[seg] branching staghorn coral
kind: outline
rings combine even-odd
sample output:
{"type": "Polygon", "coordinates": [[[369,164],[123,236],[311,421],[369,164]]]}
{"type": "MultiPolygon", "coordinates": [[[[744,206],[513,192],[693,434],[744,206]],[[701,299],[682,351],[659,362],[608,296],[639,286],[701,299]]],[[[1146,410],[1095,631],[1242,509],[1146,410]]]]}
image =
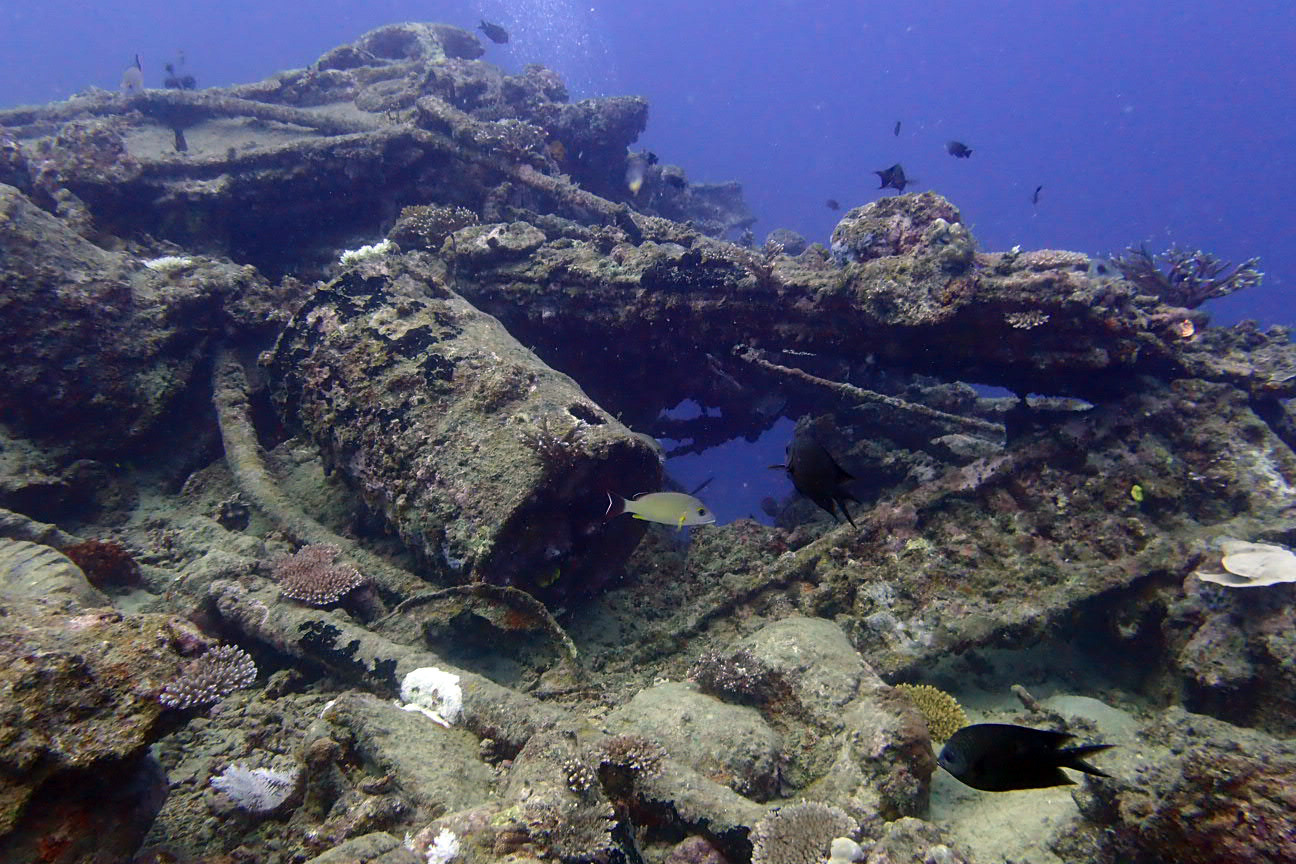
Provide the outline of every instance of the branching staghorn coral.
{"type": "Polygon", "coordinates": [[[854,833],[858,827],[854,820],[841,808],[819,802],[803,801],[777,808],[752,828],[752,864],[816,864],[827,859],[834,839],[854,833]]]}
{"type": "Polygon", "coordinates": [[[389,233],[390,238],[408,248],[419,248],[438,251],[447,237],[455,231],[480,222],[477,214],[467,208],[454,206],[410,205],[402,209],[398,220],[389,233]]]}
{"type": "Polygon", "coordinates": [[[1264,275],[1258,268],[1259,258],[1251,258],[1235,266],[1207,252],[1176,246],[1155,256],[1142,247],[1132,247],[1112,261],[1125,277],[1142,292],[1156,296],[1168,304],[1186,308],[1195,308],[1208,300],[1226,296],[1242,289],[1259,285],[1264,275]]]}
{"type": "Polygon", "coordinates": [[[159,695],[159,703],[168,708],[184,709],[214,704],[235,691],[250,686],[256,679],[257,669],[253,660],[245,651],[234,645],[221,645],[210,649],[188,665],[180,677],[166,686],[159,695]]]}
{"type": "Polygon", "coordinates": [[[753,277],[761,290],[768,291],[775,289],[781,284],[775,270],[778,257],[784,254],[784,244],[768,239],[759,251],[744,250],[740,259],[743,266],[753,277]]]}
{"type": "Polygon", "coordinates": [[[560,471],[569,469],[581,452],[577,446],[585,426],[582,420],[577,419],[574,424],[564,431],[558,429],[548,416],[528,424],[518,432],[518,438],[533,449],[546,468],[553,471],[560,471]]]}

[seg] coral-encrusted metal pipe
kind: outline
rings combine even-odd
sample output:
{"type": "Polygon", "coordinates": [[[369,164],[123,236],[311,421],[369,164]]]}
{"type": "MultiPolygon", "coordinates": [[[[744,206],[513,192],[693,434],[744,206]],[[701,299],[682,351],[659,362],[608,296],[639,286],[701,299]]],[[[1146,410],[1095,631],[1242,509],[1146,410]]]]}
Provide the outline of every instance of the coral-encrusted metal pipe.
{"type": "Polygon", "coordinates": [[[598,589],[617,569],[641,536],[642,524],[629,519],[603,522],[608,490],[625,495],[658,489],[661,477],[659,453],[652,440],[632,432],[598,406],[568,377],[546,366],[493,319],[437,283],[424,258],[389,256],[364,262],[316,292],[284,330],[269,360],[274,396],[285,417],[319,442],[329,468],[341,472],[372,509],[382,514],[440,581],[477,580],[517,586],[548,600],[577,596],[598,589]]]}

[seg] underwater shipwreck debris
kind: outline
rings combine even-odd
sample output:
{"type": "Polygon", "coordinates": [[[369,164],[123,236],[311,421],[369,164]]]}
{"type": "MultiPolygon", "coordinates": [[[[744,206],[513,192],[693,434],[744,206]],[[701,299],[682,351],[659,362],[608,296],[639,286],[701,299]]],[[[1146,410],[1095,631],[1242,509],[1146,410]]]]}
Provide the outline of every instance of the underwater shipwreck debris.
{"type": "Polygon", "coordinates": [[[36,600],[55,602],[71,608],[101,608],[110,606],[108,598],[91,584],[84,572],[66,555],[51,546],[25,540],[2,538],[0,542],[0,599],[31,601],[36,600]]]}
{"type": "Polygon", "coordinates": [[[423,581],[332,531],[307,515],[285,495],[262,461],[256,430],[252,421],[246,374],[240,361],[230,350],[220,349],[212,370],[213,399],[226,462],[238,488],[282,530],[300,542],[347,550],[343,557],[355,561],[384,594],[401,598],[414,594],[426,586],[423,581]]]}
{"type": "MultiPolygon", "coordinates": [[[[932,193],[885,198],[849,212],[834,231],[833,252],[841,267],[804,253],[800,258],[776,257],[770,282],[752,278],[741,249],[699,236],[684,245],[652,221],[645,223],[645,244],[632,248],[623,243],[605,251],[596,244],[562,238],[544,241],[526,258],[454,256],[472,271],[458,287],[468,301],[491,313],[549,363],[576,377],[597,402],[620,413],[632,426],[662,437],[718,442],[765,427],[761,412],[768,384],[734,358],[714,355],[716,345],[779,345],[847,364],[877,364],[942,378],[996,384],[1018,392],[1077,396],[1096,403],[1128,391],[1141,373],[1164,379],[1181,375],[1231,381],[1268,398],[1296,392],[1293,349],[1279,334],[1265,335],[1265,352],[1247,349],[1256,365],[1227,363],[1218,350],[1174,333],[1172,310],[1120,281],[1091,279],[1084,255],[1023,252],[997,267],[986,266],[991,256],[979,257],[955,207],[932,193]],[[658,410],[687,398],[720,409],[721,417],[698,418],[695,437],[658,410]],[[584,351],[592,332],[618,351],[584,351]],[[611,256],[611,279],[600,263],[611,256]]],[[[1219,330],[1225,340],[1243,339],[1219,330]]]]}
{"type": "MultiPolygon", "coordinates": [[[[487,214],[488,190],[508,182],[507,206],[556,212],[592,225],[613,218],[616,201],[634,197],[619,183],[603,181],[608,167],[624,163],[626,150],[644,129],[648,104],[636,96],[570,101],[559,77],[537,65],[515,76],[475,59],[483,49],[469,32],[448,26],[411,23],[379,28],[321,58],[318,64],[256,84],[200,91],[151,89],[123,95],[99,93],[43,107],[0,110],[0,128],[37,150],[64,125],[111,118],[131,164],[146,166],[132,186],[68,158],[41,161],[46,183],[57,182],[97,210],[103,228],[122,234],[138,231],[251,262],[272,273],[283,266],[283,245],[314,249],[324,239],[337,246],[358,232],[371,231],[394,208],[427,202],[432,189],[439,203],[454,203],[487,214]],[[263,242],[270,210],[281,211],[279,244],[263,242]],[[173,155],[181,138],[188,149],[186,159],[173,155]],[[169,132],[167,146],[158,146],[157,129],[169,132]],[[565,155],[561,167],[552,156],[556,143],[565,155]]],[[[694,224],[717,235],[736,223],[753,220],[736,184],[664,184],[640,209],[694,224]]]]}
{"type": "Polygon", "coordinates": [[[386,620],[375,623],[375,628],[380,630],[386,621],[409,620],[409,611],[425,604],[432,604],[451,598],[468,596],[490,605],[493,615],[475,606],[474,611],[484,615],[502,630],[540,629],[548,633],[561,649],[564,657],[569,661],[575,661],[579,653],[575,643],[546,607],[527,592],[510,586],[493,585],[485,582],[476,582],[463,585],[455,585],[432,591],[425,591],[407,598],[394,608],[386,620]]]}
{"type": "Polygon", "coordinates": [[[953,426],[966,428],[998,439],[1003,437],[1004,425],[974,417],[954,414],[843,382],[831,381],[795,368],[771,362],[759,351],[748,346],[735,346],[736,356],[763,369],[819,387],[827,388],[850,400],[862,402],[876,402],[897,410],[909,412],[953,426]]]}
{"type": "MultiPolygon", "coordinates": [[[[307,726],[309,804],[257,835],[226,819],[211,847],[183,854],[299,855],[371,842],[409,858],[397,837],[436,813],[416,847],[502,855],[664,860],[669,839],[693,837],[692,851],[745,861],[760,821],[802,793],[842,803],[869,856],[881,859],[889,835],[916,860],[966,860],[932,836],[925,814],[932,757],[916,713],[884,685],[847,710],[864,664],[912,679],[944,656],[983,644],[1053,637],[1093,610],[1120,646],[1154,647],[1167,693],[1198,668],[1214,675],[1218,630],[1190,637],[1158,608],[1200,546],[1201,526],[1237,519],[1230,531],[1284,537],[1296,462],[1277,434],[1296,356],[1284,333],[1212,328],[1175,334],[1186,315],[1071,252],[978,253],[954,206],[935,195],[900,195],[847,211],[833,250],[768,255],[756,273],[733,246],[552,173],[556,159],[577,159],[573,141],[486,117],[500,102],[453,105],[410,89],[499,82],[471,63],[429,62],[401,28],[238,97],[284,101],[282,118],[347,117],[364,127],[337,135],[284,119],[258,120],[280,143],[227,155],[206,149],[212,125],[256,119],[236,114],[188,125],[189,158],[156,152],[96,186],[90,168],[166,130],[158,114],[100,126],[52,109],[22,128],[27,143],[67,130],[35,199],[0,189],[0,344],[9,345],[0,408],[58,415],[41,429],[74,454],[94,444],[75,409],[97,394],[108,402],[106,459],[149,429],[210,459],[217,453],[209,420],[193,435],[159,422],[204,401],[207,364],[232,481],[267,518],[210,521],[231,482],[219,463],[195,472],[164,523],[184,549],[142,555],[145,587],[178,586],[148,602],[210,621],[288,667],[157,749],[173,769],[205,740],[261,736],[290,752],[307,726]],[[910,481],[850,515],[859,530],[789,533],[744,522],[707,530],[686,554],[646,543],[610,620],[580,604],[624,558],[624,547],[576,550],[601,531],[603,488],[657,488],[659,449],[608,416],[613,407],[638,429],[659,431],[656,411],[685,394],[707,405],[703,443],[759,432],[779,417],[868,401],[922,433],[958,429],[992,445],[962,459],[915,462],[910,481]],[[83,239],[111,229],[130,245],[140,238],[115,195],[146,213],[163,184],[172,214],[213,229],[214,245],[246,262],[255,211],[272,223],[319,199],[294,200],[294,171],[322,198],[352,191],[357,213],[310,236],[321,268],[410,204],[398,251],[354,262],[317,290],[288,278],[275,290],[255,270],[183,248],[141,244],[185,264],[156,268],[83,239]],[[379,621],[284,602],[247,549],[283,539],[336,545],[397,609],[379,621]],[[706,653],[692,683],[658,685],[657,715],[629,710],[645,740],[686,733],[702,758],[729,748],[713,777],[674,739],[664,755],[632,747],[642,777],[604,778],[602,710],[654,676],[676,674],[701,640],[722,639],[758,616],[772,618],[767,641],[706,653]],[[310,435],[336,477],[331,517],[363,539],[339,538],[307,517],[257,453],[286,434],[219,340],[250,358],[283,331],[255,381],[278,397],[283,422],[310,435]],[[432,615],[468,610],[507,635],[542,629],[562,646],[568,669],[528,656],[511,690],[426,652],[432,615]],[[1032,392],[1093,394],[1093,409],[1005,442],[988,404],[922,383],[918,371],[1032,392]],[[406,740],[368,747],[392,715],[456,745],[475,791],[498,800],[466,810],[417,797],[415,780],[452,770],[406,740]],[[434,665],[462,683],[462,726],[448,731],[389,704],[407,673],[434,665]],[[706,725],[687,734],[676,720],[728,709],[770,729],[758,785],[742,751],[706,725]],[[418,552],[418,576],[365,549],[402,553],[381,520],[418,552]],[[112,332],[61,329],[105,307],[147,313],[107,318],[112,332]],[[312,111],[345,90],[373,111],[312,111]],[[249,212],[213,226],[205,221],[245,193],[249,212]],[[778,345],[819,375],[770,362],[778,345]],[[834,630],[836,666],[806,659],[827,643],[834,630]],[[339,720],[359,702],[377,723],[339,720]],[[503,578],[431,589],[423,577],[445,581],[503,578]]],[[[38,654],[13,636],[45,605],[38,586],[15,603],[0,595],[5,669],[36,660],[58,683],[57,658],[86,656],[96,690],[66,687],[77,703],[22,716],[22,735],[53,725],[64,743],[105,741],[103,717],[85,717],[84,700],[135,699],[133,754],[189,715],[162,709],[157,691],[179,665],[174,646],[205,644],[178,619],[161,622],[106,608],[40,621],[38,654]],[[149,656],[101,665],[92,650],[111,628],[149,656]]],[[[1280,827],[1291,823],[1272,790],[1290,788],[1290,748],[1278,743],[1193,753],[1179,736],[1159,787],[1130,784],[1080,810],[1113,845],[1137,831],[1150,861],[1167,835],[1189,848],[1205,829],[1175,821],[1186,807],[1204,806],[1231,841],[1255,846],[1253,813],[1280,827]]],[[[1229,632],[1264,711],[1257,721],[1288,729],[1290,678],[1276,656],[1289,611],[1271,607],[1229,632]]],[[[1191,579],[1175,613],[1188,622],[1229,604],[1191,579]]],[[[38,470],[0,484],[5,505],[47,494],[38,470]]],[[[762,845],[768,859],[823,860],[823,842],[762,845]]],[[[198,773],[170,790],[179,812],[212,797],[198,773]]],[[[63,592],[85,580],[55,553],[36,550],[63,592]]],[[[110,533],[87,526],[88,536],[121,536],[126,549],[150,549],[134,524],[110,533]]],[[[1212,734],[1231,745],[1253,734],[1232,726],[1212,734]]],[[[673,191],[650,171],[640,196],[673,191]]],[[[480,668],[517,657],[492,644],[480,668]]],[[[41,765],[73,763],[48,744],[41,765]]],[[[102,756],[85,766],[117,782],[102,756]]],[[[292,449],[314,470],[310,446],[292,449]]]]}
{"type": "MultiPolygon", "coordinates": [[[[288,251],[369,230],[414,190],[436,188],[492,218],[486,210],[493,191],[507,185],[505,209],[522,208],[556,214],[588,226],[635,224],[643,218],[625,218],[616,182],[598,185],[604,164],[555,165],[548,145],[558,139],[567,154],[603,149],[622,166],[645,106],[600,101],[567,105],[543,75],[531,74],[488,80],[513,86],[530,100],[464,110],[416,87],[436,56],[467,57],[446,29],[415,25],[382,28],[356,42],[358,66],[296,71],[271,88],[264,84],[203,92],[153,91],[0,112],[0,122],[26,146],[35,146],[61,124],[96,115],[173,128],[176,110],[195,112],[187,131],[189,158],[142,150],[130,125],[121,142],[140,168],[138,175],[105,182],[74,159],[55,160],[61,177],[106,228],[123,234],[143,230],[185,243],[197,241],[278,272],[288,251]],[[232,154],[200,144],[204,127],[218,121],[260,125],[276,131],[265,143],[232,154]],[[362,94],[380,86],[393,102],[349,113],[312,110],[310,105],[371,103],[362,94]],[[265,242],[264,224],[310,225],[310,233],[265,242]],[[603,129],[611,122],[617,133],[596,141],[572,138],[582,129],[603,129]],[[488,120],[489,110],[504,110],[504,120],[488,120]]],[[[651,424],[633,413],[656,408],[656,393],[685,398],[689,386],[671,376],[647,381],[644,369],[660,375],[660,364],[647,363],[670,339],[637,332],[636,323],[662,320],[667,314],[694,336],[694,345],[795,339],[801,349],[851,356],[877,352],[881,361],[962,380],[977,380],[1029,391],[1101,396],[1134,374],[1236,374],[1188,345],[1165,345],[1160,329],[1121,293],[1088,291],[1066,272],[1048,272],[1023,261],[991,274],[968,269],[974,249],[950,215],[958,211],[931,203],[936,196],[898,196],[891,222],[880,221],[874,205],[842,221],[859,228],[854,242],[843,241],[845,260],[866,264],[874,252],[918,255],[941,265],[940,278],[914,283],[913,273],[886,261],[846,277],[781,260],[773,272],[779,299],[731,292],[721,269],[670,280],[686,302],[660,293],[638,298],[622,297],[639,270],[674,275],[694,268],[663,262],[660,247],[617,266],[618,284],[598,284],[605,297],[589,303],[591,283],[565,279],[564,269],[585,280],[596,269],[582,245],[561,254],[554,235],[524,265],[493,261],[461,286],[467,299],[496,315],[525,343],[536,345],[547,361],[578,377],[601,402],[647,430],[651,424]],[[576,336],[600,331],[626,349],[595,362],[564,354],[576,336]],[[616,404],[615,392],[646,392],[651,409],[616,404]],[[1046,322],[1023,333],[1003,332],[1003,318],[1046,322]],[[561,297],[564,321],[541,316],[541,309],[561,297]],[[726,309],[711,308],[709,292],[723,290],[731,298],[726,309]],[[913,324],[912,339],[890,339],[891,326],[913,324]],[[951,350],[929,353],[919,347],[938,342],[951,350]],[[945,227],[930,217],[940,209],[945,227]]],[[[744,219],[740,190],[714,196],[696,183],[661,205],[660,216],[692,221],[702,230],[729,230],[744,219]]],[[[726,435],[755,420],[732,394],[721,424],[726,435]]]]}
{"type": "Polygon", "coordinates": [[[316,291],[280,335],[269,365],[274,396],[286,420],[297,424],[319,444],[329,467],[340,472],[374,512],[382,514],[422,563],[452,581],[476,580],[515,586],[545,598],[595,591],[634,547],[643,529],[630,520],[604,525],[602,489],[659,487],[661,470],[656,450],[597,406],[567,376],[556,373],[513,339],[495,319],[475,309],[411,260],[399,259],[378,265],[386,275],[364,276],[354,269],[316,291]],[[570,438],[563,467],[528,446],[518,429],[547,424],[550,429],[582,428],[570,438]]]}
{"type": "MultiPolygon", "coordinates": [[[[210,598],[223,623],[294,657],[321,664],[345,679],[383,696],[395,696],[408,673],[431,667],[441,670],[441,677],[456,676],[461,695],[461,725],[503,753],[516,754],[501,795],[507,801],[536,801],[537,785],[571,799],[563,766],[571,754],[567,742],[588,741],[593,751],[614,737],[592,727],[588,719],[454,666],[432,653],[388,640],[346,620],[334,618],[319,610],[273,603],[273,588],[266,582],[251,590],[225,579],[212,584],[210,598]]],[[[663,771],[652,778],[651,789],[636,790],[667,814],[678,808],[694,815],[673,818],[692,821],[705,813],[710,825],[724,833],[755,821],[763,808],[685,765],[669,760],[661,761],[663,771]]]]}
{"type": "Polygon", "coordinates": [[[261,277],[232,266],[216,266],[169,290],[157,290],[167,274],[141,268],[138,258],[99,247],[13,187],[0,186],[0,329],[0,365],[8,372],[0,382],[0,418],[30,436],[71,442],[83,456],[111,452],[116,459],[154,431],[175,408],[206,353],[204,331],[219,308],[203,299],[241,283],[241,290],[251,290],[261,277]]]}

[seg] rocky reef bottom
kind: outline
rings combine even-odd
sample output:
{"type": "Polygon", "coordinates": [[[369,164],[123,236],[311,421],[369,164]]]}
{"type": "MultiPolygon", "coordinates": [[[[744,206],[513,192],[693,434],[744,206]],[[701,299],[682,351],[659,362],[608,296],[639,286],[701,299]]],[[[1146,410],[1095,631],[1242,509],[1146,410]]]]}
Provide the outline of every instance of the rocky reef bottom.
{"type": "MultiPolygon", "coordinates": [[[[1011,524],[1041,513],[1000,503],[1003,518],[949,542],[937,508],[921,533],[823,530],[825,522],[768,527],[746,520],[684,534],[652,529],[613,588],[557,615],[575,655],[532,615],[481,596],[448,592],[393,616],[354,595],[321,611],[282,596],[269,577],[294,548],[243,496],[222,460],[191,474],[177,491],[140,469],[120,471],[80,519],[60,513],[64,531],[9,512],[3,525],[8,544],[74,549],[73,533],[128,552],[129,565],[112,570],[97,558],[34,574],[6,564],[5,644],[23,648],[3,665],[6,845],[1,861],[414,861],[549,858],[658,862],[819,860],[806,801],[841,810],[868,862],[1283,861],[1291,855],[1295,758],[1282,700],[1288,692],[1279,658],[1289,630],[1290,585],[1239,594],[1181,572],[1194,557],[1161,541],[1158,554],[1181,570],[1147,564],[1109,586],[1086,585],[1080,576],[1042,579],[1038,544],[1011,524]],[[916,702],[888,684],[904,680],[934,684],[962,700],[969,720],[1057,728],[1117,747],[1098,758],[1108,778],[1081,776],[1076,786],[995,794],[968,789],[934,766],[934,743],[916,702]],[[251,687],[201,694],[179,703],[159,697],[204,674],[193,666],[218,640],[243,644],[260,669],[251,687]],[[448,726],[402,706],[398,685],[408,670],[430,666],[453,670],[463,688],[462,715],[448,726]],[[1000,556],[1003,602],[968,611],[968,595],[990,591],[965,569],[957,586],[939,576],[948,562],[1008,541],[1019,551],[1000,556]],[[783,814],[764,828],[782,840],[752,845],[753,827],[783,814]],[[874,544],[875,560],[857,559],[864,536],[874,544]]],[[[306,444],[290,439],[269,454],[269,470],[283,491],[341,534],[357,527],[355,501],[306,444]]],[[[77,476],[25,441],[5,440],[4,490],[11,497],[72,488],[77,476]]]]}

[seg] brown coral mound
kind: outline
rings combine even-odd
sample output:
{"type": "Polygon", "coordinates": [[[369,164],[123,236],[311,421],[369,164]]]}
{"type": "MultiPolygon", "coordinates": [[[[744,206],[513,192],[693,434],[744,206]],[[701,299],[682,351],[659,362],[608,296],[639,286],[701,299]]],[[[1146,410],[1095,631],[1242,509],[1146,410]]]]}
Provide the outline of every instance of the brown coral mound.
{"type": "Polygon", "coordinates": [[[124,586],[134,585],[139,582],[140,574],[138,565],[128,551],[119,542],[91,539],[66,547],[62,551],[81,568],[92,585],[99,588],[111,585],[124,586]]]}
{"type": "Polygon", "coordinates": [[[764,705],[791,697],[792,690],[782,673],[771,668],[747,647],[727,654],[711,650],[700,656],[689,670],[689,678],[697,683],[702,692],[739,704],[764,705]]]}
{"type": "Polygon", "coordinates": [[[0,861],[129,860],[156,808],[143,807],[153,788],[146,763],[148,748],[167,730],[155,683],[174,670],[179,647],[201,637],[186,620],[155,614],[128,616],[109,609],[94,609],[69,615],[35,599],[0,600],[0,742],[0,861]],[[65,847],[61,857],[40,857],[56,838],[65,847]]]}
{"type": "Polygon", "coordinates": [[[389,233],[388,237],[405,247],[426,249],[436,251],[450,234],[462,228],[478,223],[478,217],[474,212],[463,207],[453,206],[440,207],[425,205],[414,205],[403,208],[398,220],[389,233]]]}
{"type": "Polygon", "coordinates": [[[660,745],[642,736],[628,734],[611,737],[604,742],[598,755],[600,765],[621,768],[646,776],[652,776],[660,773],[665,753],[660,745]]]}

